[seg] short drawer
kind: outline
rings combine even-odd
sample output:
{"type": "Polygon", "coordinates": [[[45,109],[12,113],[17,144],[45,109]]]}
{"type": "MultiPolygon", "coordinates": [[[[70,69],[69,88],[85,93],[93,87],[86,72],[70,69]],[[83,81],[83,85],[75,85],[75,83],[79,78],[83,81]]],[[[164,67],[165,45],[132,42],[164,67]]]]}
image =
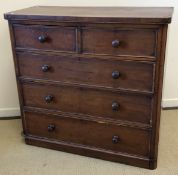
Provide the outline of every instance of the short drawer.
{"type": "Polygon", "coordinates": [[[104,60],[92,58],[76,58],[60,56],[55,56],[39,55],[24,53],[18,53],[17,56],[20,72],[20,76],[30,77],[31,78],[46,79],[50,80],[66,82],[82,84],[100,86],[118,89],[126,89],[131,90],[152,92],[154,87],[153,88],[154,72],[154,63],[133,61],[122,61],[104,60]]]}
{"type": "Polygon", "coordinates": [[[56,86],[40,84],[36,84],[24,83],[22,87],[24,98],[24,105],[26,106],[42,108],[62,111],[63,112],[78,113],[92,116],[108,118],[112,118],[114,120],[122,120],[135,122],[139,122],[148,124],[150,123],[151,109],[151,104],[152,98],[149,96],[132,94],[122,93],[115,93],[113,92],[100,90],[83,88],[79,87],[61,86],[56,86]]]}
{"type": "Polygon", "coordinates": [[[153,29],[122,29],[101,29],[83,28],[82,31],[82,51],[83,53],[94,54],[125,55],[138,56],[142,56],[155,57],[156,55],[156,41],[157,31],[153,29]]]}
{"type": "Polygon", "coordinates": [[[64,51],[75,52],[76,50],[76,43],[75,28],[73,27],[68,27],[52,26],[32,25],[14,25],[14,31],[15,43],[16,47],[21,48],[32,49],[51,50],[60,51],[64,51]]]}
{"type": "Polygon", "coordinates": [[[53,139],[60,141],[77,144],[109,150],[116,152],[123,152],[129,154],[135,154],[143,156],[148,156],[149,152],[149,131],[133,128],[113,125],[106,123],[101,124],[93,121],[81,120],[72,118],[64,117],[60,117],[36,113],[29,112],[25,112],[25,118],[26,134],[40,137],[44,138],[53,139]]]}

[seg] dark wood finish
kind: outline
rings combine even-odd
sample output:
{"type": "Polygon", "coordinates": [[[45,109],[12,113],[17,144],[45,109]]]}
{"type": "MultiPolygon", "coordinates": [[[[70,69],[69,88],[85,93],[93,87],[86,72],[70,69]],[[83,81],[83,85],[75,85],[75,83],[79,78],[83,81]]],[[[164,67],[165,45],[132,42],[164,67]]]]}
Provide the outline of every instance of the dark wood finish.
{"type": "Polygon", "coordinates": [[[148,157],[149,148],[148,150],[149,144],[149,131],[132,128],[123,127],[119,127],[114,125],[104,124],[99,124],[95,122],[91,121],[81,120],[65,117],[66,118],[59,117],[55,117],[38,114],[33,113],[25,112],[25,119],[27,128],[26,129],[26,135],[38,136],[39,137],[53,139],[61,141],[74,143],[91,147],[101,148],[102,149],[111,150],[115,152],[120,152],[139,155],[144,157],[148,157]],[[118,140],[117,136],[119,138],[119,142],[118,140]],[[115,141],[113,142],[113,137],[115,141]]]}
{"type": "Polygon", "coordinates": [[[57,110],[65,112],[78,113],[99,117],[112,118],[112,119],[125,120],[135,122],[139,122],[149,124],[151,119],[151,102],[152,98],[149,96],[121,93],[112,93],[108,91],[104,91],[94,90],[89,89],[80,87],[60,86],[41,85],[31,84],[26,84],[26,83],[22,85],[24,98],[24,105],[26,106],[57,110]],[[118,103],[118,107],[114,106],[113,107],[114,103],[118,103]],[[48,102],[45,100],[48,96],[48,102]],[[52,99],[49,97],[53,97],[52,99]]]}
{"type": "Polygon", "coordinates": [[[69,27],[48,26],[30,25],[32,26],[26,25],[21,25],[17,24],[13,26],[14,31],[14,35],[16,42],[16,47],[23,48],[36,49],[49,50],[68,51],[75,52],[76,50],[76,43],[75,28],[69,27]]]}
{"type": "Polygon", "coordinates": [[[173,8],[133,7],[48,7],[37,6],[5,14],[5,18],[9,20],[9,26],[15,66],[23,125],[23,129],[26,143],[34,145],[103,159],[151,169],[155,169],[157,165],[160,113],[165,50],[167,29],[168,25],[171,21],[173,8]]]}
{"type": "Polygon", "coordinates": [[[120,55],[124,55],[145,56],[153,56],[153,58],[156,54],[155,46],[156,44],[156,37],[157,31],[152,29],[148,30],[144,29],[133,29],[129,28],[117,29],[101,29],[83,28],[82,31],[82,51],[83,53],[98,54],[120,55]]]}
{"type": "Polygon", "coordinates": [[[155,169],[157,166],[158,145],[159,141],[159,127],[160,123],[161,107],[162,92],[163,80],[164,71],[165,53],[167,37],[167,25],[163,25],[162,28],[162,37],[160,41],[161,43],[159,46],[160,52],[158,53],[160,53],[159,57],[160,57],[159,61],[156,66],[156,77],[155,82],[156,80],[155,87],[155,97],[154,104],[152,105],[156,106],[153,108],[153,119],[152,117],[153,124],[153,128],[151,136],[151,144],[152,142],[150,149],[150,157],[152,160],[151,164],[150,162],[150,167],[151,169],[155,169]]]}
{"type": "Polygon", "coordinates": [[[150,169],[149,163],[150,165],[150,160],[147,158],[139,156],[126,154],[119,152],[115,152],[108,150],[99,149],[99,148],[85,146],[76,144],[59,141],[46,139],[47,138],[42,138],[31,136],[29,136],[25,135],[25,142],[30,145],[33,145],[47,148],[52,149],[63,151],[76,154],[98,158],[126,164],[129,165],[141,167],[150,169]]]}
{"type": "Polygon", "coordinates": [[[86,22],[109,23],[132,23],[153,24],[157,24],[170,23],[172,15],[173,9],[172,7],[72,7],[42,6],[36,6],[34,7],[27,8],[25,9],[19,10],[5,14],[5,18],[9,20],[38,20],[43,21],[41,20],[47,21],[72,22],[86,22]]]}
{"type": "Polygon", "coordinates": [[[84,84],[94,85],[108,87],[118,89],[125,89],[149,92],[153,92],[153,87],[154,71],[155,73],[154,67],[154,63],[146,62],[117,61],[107,60],[99,60],[95,58],[86,58],[84,57],[80,58],[76,58],[65,56],[56,56],[40,55],[24,53],[18,53],[17,57],[19,65],[20,76],[33,78],[54,80],[55,81],[59,81],[75,83],[84,84]],[[114,78],[113,75],[116,70],[120,74],[118,78],[114,78]],[[42,70],[45,65],[49,67],[47,71],[42,70]]]}
{"type": "Polygon", "coordinates": [[[64,112],[57,110],[41,108],[26,106],[24,106],[23,111],[32,112],[48,115],[60,116],[74,118],[82,120],[84,119],[85,120],[94,121],[98,123],[106,123],[119,126],[123,126],[137,128],[145,130],[149,130],[153,128],[152,127],[150,124],[146,124],[138,122],[135,122],[123,120],[116,120],[111,118],[101,117],[94,116],[83,114],[78,113],[64,112]]]}

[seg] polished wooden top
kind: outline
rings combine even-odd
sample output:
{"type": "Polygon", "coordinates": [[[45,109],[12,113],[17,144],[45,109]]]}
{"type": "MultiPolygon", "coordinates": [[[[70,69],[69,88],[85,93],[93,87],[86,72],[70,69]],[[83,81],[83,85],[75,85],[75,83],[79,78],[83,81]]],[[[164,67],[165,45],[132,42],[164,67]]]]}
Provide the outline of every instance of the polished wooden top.
{"type": "Polygon", "coordinates": [[[24,9],[11,12],[5,14],[5,19],[12,20],[44,20],[61,21],[92,22],[96,22],[103,23],[103,22],[130,23],[170,23],[173,11],[173,7],[79,7],[45,6],[33,6],[35,7],[26,8],[24,9]]]}

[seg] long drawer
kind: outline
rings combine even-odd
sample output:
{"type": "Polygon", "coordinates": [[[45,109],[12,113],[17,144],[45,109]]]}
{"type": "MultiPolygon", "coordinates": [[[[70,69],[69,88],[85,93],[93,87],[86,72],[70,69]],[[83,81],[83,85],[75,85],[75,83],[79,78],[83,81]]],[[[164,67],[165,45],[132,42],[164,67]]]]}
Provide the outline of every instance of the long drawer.
{"type": "Polygon", "coordinates": [[[143,156],[148,156],[149,152],[149,131],[145,130],[142,130],[134,128],[130,128],[119,126],[108,124],[106,123],[100,124],[96,122],[65,117],[59,117],[49,116],[42,114],[37,113],[25,112],[26,134],[29,135],[52,139],[63,141],[70,143],[75,143],[77,144],[100,148],[102,149],[111,150],[115,152],[123,152],[129,154],[135,154],[143,156]]]}
{"type": "Polygon", "coordinates": [[[26,53],[18,53],[17,56],[20,72],[20,76],[42,79],[67,82],[74,83],[91,85],[100,86],[118,89],[126,89],[140,91],[152,92],[154,87],[153,88],[154,74],[155,70],[154,69],[154,63],[143,62],[133,61],[122,61],[104,60],[93,58],[79,58],[59,56],[39,55],[32,54],[26,53]]]}
{"type": "Polygon", "coordinates": [[[20,48],[31,49],[49,50],[58,51],[64,51],[75,52],[76,50],[76,29],[73,27],[68,27],[52,26],[32,25],[20,25],[16,24],[15,26],[14,24],[14,36],[16,41],[15,42],[16,47],[20,48]]]}
{"type": "Polygon", "coordinates": [[[150,96],[140,95],[135,94],[119,93],[94,89],[90,89],[78,87],[62,86],[57,86],[41,84],[37,84],[23,83],[22,87],[24,99],[24,105],[26,106],[42,108],[63,111],[61,112],[66,112],[77,113],[94,116],[98,117],[111,118],[115,120],[123,120],[128,121],[139,122],[149,124],[151,117],[151,103],[152,99],[150,96]]]}

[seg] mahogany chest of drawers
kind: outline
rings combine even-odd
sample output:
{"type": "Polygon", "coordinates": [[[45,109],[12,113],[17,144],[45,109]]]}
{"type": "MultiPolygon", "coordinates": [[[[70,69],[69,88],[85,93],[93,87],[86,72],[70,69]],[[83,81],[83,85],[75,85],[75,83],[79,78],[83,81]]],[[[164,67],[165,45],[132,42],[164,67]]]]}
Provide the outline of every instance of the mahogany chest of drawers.
{"type": "Polygon", "coordinates": [[[96,7],[49,7],[37,6],[5,14],[5,18],[8,19],[16,73],[24,133],[26,143],[34,145],[89,156],[118,162],[151,169],[156,169],[158,144],[161,101],[162,86],[167,26],[171,22],[172,8],[162,8],[96,7]]]}

